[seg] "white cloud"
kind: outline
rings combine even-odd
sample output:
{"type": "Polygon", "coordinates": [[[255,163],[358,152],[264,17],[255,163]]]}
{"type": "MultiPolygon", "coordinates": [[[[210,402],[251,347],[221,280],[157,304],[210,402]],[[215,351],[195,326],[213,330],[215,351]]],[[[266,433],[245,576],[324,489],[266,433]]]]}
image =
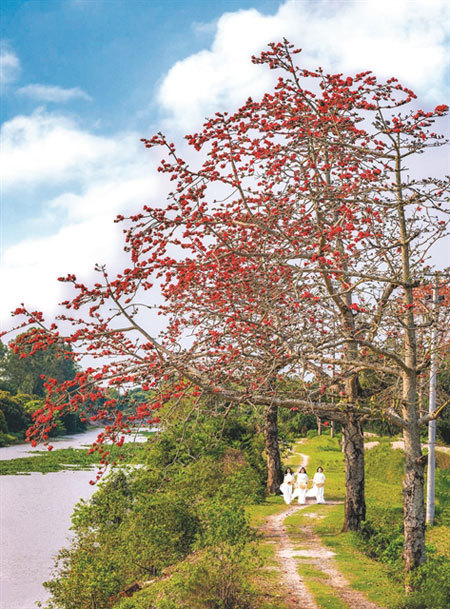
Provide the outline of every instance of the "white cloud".
{"type": "Polygon", "coordinates": [[[165,190],[161,185],[164,181],[151,167],[156,167],[155,152],[145,150],[136,133],[119,133],[105,138],[81,129],[74,121],[65,117],[40,111],[29,116],[18,116],[3,125],[2,198],[3,206],[38,195],[42,198],[42,188],[52,184],[61,194],[41,202],[34,223],[38,236],[23,239],[9,247],[4,247],[1,255],[0,284],[9,288],[2,291],[0,320],[5,327],[11,326],[8,313],[22,302],[52,315],[69,287],[57,281],[57,277],[72,272],[87,280],[92,274],[95,263],[106,263],[114,270],[123,258],[122,227],[114,224],[113,220],[117,213],[136,213],[144,202],[161,201],[165,190]],[[48,236],[42,236],[42,228],[48,234],[46,223],[56,227],[48,236]]]}
{"type": "MultiPolygon", "coordinates": [[[[322,65],[326,70],[349,72],[371,69],[381,77],[394,75],[432,101],[445,101],[445,77],[449,60],[445,51],[449,4],[437,1],[419,2],[374,0],[339,2],[322,1],[306,2],[288,0],[272,15],[263,15],[255,10],[241,10],[224,14],[215,23],[215,35],[211,47],[176,63],[163,80],[159,93],[159,102],[169,118],[168,128],[191,132],[204,117],[222,108],[234,108],[250,95],[257,96],[270,87],[273,74],[263,67],[251,64],[250,56],[266,47],[267,42],[285,37],[305,50],[298,58],[306,66],[322,65]]],[[[114,268],[119,265],[123,255],[120,227],[112,222],[116,213],[134,212],[143,202],[164,205],[165,179],[154,175],[156,151],[144,151],[136,133],[118,133],[103,137],[83,128],[72,118],[39,110],[29,116],[16,116],[3,125],[1,158],[3,205],[8,197],[42,196],[43,188],[59,189],[59,193],[43,203],[39,223],[47,217],[61,219],[51,236],[25,239],[3,251],[0,285],[9,286],[1,293],[5,325],[10,325],[5,316],[22,301],[52,314],[68,286],[56,282],[56,277],[73,271],[83,279],[89,277],[95,262],[105,262],[114,268]]],[[[9,80],[19,67],[19,62],[11,51],[2,49],[9,80]]]]}
{"type": "Polygon", "coordinates": [[[55,233],[47,237],[38,237],[24,240],[8,248],[3,252],[0,273],[0,284],[9,288],[2,293],[2,320],[4,327],[10,327],[9,312],[13,310],[23,301],[29,306],[51,314],[56,310],[56,304],[65,298],[69,288],[57,281],[57,277],[73,273],[86,282],[92,276],[95,263],[107,263],[110,268],[118,270],[118,265],[123,257],[122,227],[113,223],[113,219],[118,212],[126,213],[136,211],[155,188],[153,180],[144,176],[137,178],[94,186],[81,195],[66,193],[50,203],[54,211],[61,207],[67,208],[68,214],[67,224],[55,233]]]}
{"type": "Polygon", "coordinates": [[[6,43],[0,43],[0,85],[3,86],[8,84],[16,79],[20,71],[20,63],[18,58],[12,50],[10,50],[6,43]]]}
{"type": "Polygon", "coordinates": [[[144,170],[143,164],[137,162],[135,166],[130,165],[117,171],[110,166],[110,179],[99,179],[92,183],[80,194],[67,191],[48,202],[43,214],[65,216],[64,226],[50,235],[25,239],[3,250],[0,271],[0,284],[9,288],[2,293],[2,310],[0,314],[0,323],[6,328],[12,326],[9,315],[22,301],[31,308],[41,310],[51,315],[56,312],[58,303],[68,296],[69,287],[57,281],[57,277],[73,273],[83,281],[89,282],[92,278],[95,263],[105,263],[113,273],[129,263],[124,261],[122,225],[114,224],[113,219],[119,212],[123,214],[134,213],[141,208],[143,201],[157,200],[163,193],[157,177],[144,170]]]}
{"type": "Polygon", "coordinates": [[[370,69],[381,77],[394,75],[417,92],[433,101],[445,101],[447,88],[445,79],[449,65],[448,40],[449,4],[444,1],[413,2],[406,0],[374,0],[338,2],[319,0],[313,3],[289,0],[280,7],[275,15],[263,15],[254,9],[225,13],[217,22],[216,34],[210,50],[204,50],[176,63],[169,71],[161,85],[158,100],[169,116],[170,124],[189,131],[205,117],[218,109],[232,108],[241,103],[250,95],[259,95],[270,86],[271,75],[267,70],[251,64],[250,56],[263,49],[269,41],[277,41],[285,37],[304,50],[298,61],[309,67],[323,66],[325,70],[353,72],[370,69]]]}
{"type": "Polygon", "coordinates": [[[80,128],[74,120],[60,115],[46,113],[40,110],[28,116],[20,115],[3,124],[0,133],[2,144],[0,152],[0,176],[3,194],[13,190],[62,183],[69,180],[85,180],[100,176],[114,164],[119,165],[129,161],[130,157],[135,157],[139,143],[139,136],[131,134],[117,135],[113,137],[106,137],[94,134],[80,128]]]}
{"type": "Polygon", "coordinates": [[[66,102],[75,99],[83,99],[89,101],[92,99],[88,94],[78,87],[66,89],[58,86],[53,86],[37,84],[30,84],[17,90],[18,93],[39,101],[56,102],[66,102]]]}

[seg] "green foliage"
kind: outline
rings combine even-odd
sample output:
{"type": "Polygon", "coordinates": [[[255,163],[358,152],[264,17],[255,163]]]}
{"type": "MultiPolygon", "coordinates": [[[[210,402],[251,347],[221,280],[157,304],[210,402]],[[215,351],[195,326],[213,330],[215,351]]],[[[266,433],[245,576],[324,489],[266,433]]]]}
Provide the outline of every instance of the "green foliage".
{"type": "Polygon", "coordinates": [[[6,434],[8,431],[8,427],[7,423],[6,418],[2,410],[0,408],[0,433],[6,434]]]}
{"type": "Polygon", "coordinates": [[[370,516],[362,525],[361,530],[358,535],[360,542],[359,547],[369,557],[384,563],[401,568],[401,557],[404,542],[403,533],[402,512],[400,508],[390,508],[384,505],[383,508],[373,507],[370,510],[370,516]]]}
{"type": "Polygon", "coordinates": [[[229,498],[228,500],[224,501],[218,496],[200,507],[199,514],[201,526],[197,538],[197,548],[208,546],[218,547],[221,543],[226,543],[232,546],[237,546],[241,544],[255,539],[255,535],[249,524],[249,520],[244,510],[240,509],[236,509],[239,505],[236,499],[229,498]]]}
{"type": "MultiPolygon", "coordinates": [[[[8,427],[7,431],[20,434],[20,439],[24,438],[26,429],[32,424],[32,414],[43,406],[46,392],[42,375],[56,379],[60,382],[74,378],[77,371],[76,365],[71,357],[55,345],[51,345],[44,351],[38,351],[31,356],[23,357],[13,351],[0,342],[0,409],[4,413],[8,427]]],[[[53,436],[84,431],[86,426],[77,413],[67,413],[55,422],[56,426],[49,434],[53,436]]],[[[12,442],[5,435],[0,440],[1,444],[5,445],[12,442]]],[[[32,347],[26,346],[25,351],[30,351],[32,347]]]]}
{"type": "Polygon", "coordinates": [[[179,564],[169,578],[155,583],[131,599],[122,600],[118,605],[117,609],[195,609],[255,609],[258,596],[256,589],[249,583],[251,575],[261,563],[254,546],[243,543],[239,546],[223,544],[218,547],[209,547],[200,553],[194,554],[179,564]]]}
{"type": "Polygon", "coordinates": [[[0,391],[0,409],[3,413],[7,423],[8,431],[13,432],[17,432],[25,430],[31,423],[31,418],[25,409],[20,399],[6,391],[0,391]]]}
{"type": "MultiPolygon", "coordinates": [[[[41,375],[45,375],[60,381],[69,380],[74,378],[77,370],[73,359],[55,344],[47,346],[46,350],[40,350],[35,352],[32,356],[24,357],[10,349],[6,354],[3,350],[3,357],[1,358],[2,376],[14,392],[36,395],[40,397],[44,397],[46,392],[41,375]]],[[[28,346],[23,349],[29,353],[32,346],[28,346]]],[[[33,332],[32,328],[29,332],[33,332]]]]}
{"type": "MultiPolygon", "coordinates": [[[[158,582],[158,607],[170,607],[169,601],[174,597],[181,607],[244,607],[244,601],[250,593],[245,582],[246,564],[253,564],[249,547],[255,543],[255,535],[249,524],[245,511],[245,504],[261,500],[263,489],[260,477],[249,462],[254,461],[263,472],[258,444],[250,438],[253,423],[246,423],[239,418],[227,420],[203,417],[174,423],[139,450],[144,466],[127,471],[120,469],[105,480],[89,502],[79,502],[72,518],[74,535],[72,546],[60,554],[53,580],[47,583],[55,607],[66,609],[78,609],[108,609],[122,598],[122,593],[132,582],[156,578],[158,582]],[[204,588],[203,598],[206,604],[193,604],[200,586],[204,588]],[[105,589],[101,590],[98,573],[108,573],[105,589]],[[173,575],[167,585],[165,575],[168,571],[173,575]]],[[[122,606],[133,606],[133,600],[120,600],[122,606]]]]}
{"type": "Polygon", "coordinates": [[[0,432],[0,447],[8,446],[18,441],[15,435],[7,433],[0,432]]]}
{"type": "Polygon", "coordinates": [[[440,470],[439,468],[435,473],[435,493],[437,501],[436,511],[437,523],[450,526],[450,469],[440,470]]]}
{"type": "Polygon", "coordinates": [[[305,413],[298,411],[291,411],[286,409],[282,409],[279,413],[279,430],[280,436],[291,443],[297,438],[306,436],[308,431],[317,428],[317,423],[315,415],[305,413]]]}
{"type": "Polygon", "coordinates": [[[428,547],[428,558],[426,563],[415,570],[410,577],[410,583],[414,591],[399,605],[394,609],[447,609],[450,605],[450,563],[443,555],[434,555],[432,549],[428,547]]]}

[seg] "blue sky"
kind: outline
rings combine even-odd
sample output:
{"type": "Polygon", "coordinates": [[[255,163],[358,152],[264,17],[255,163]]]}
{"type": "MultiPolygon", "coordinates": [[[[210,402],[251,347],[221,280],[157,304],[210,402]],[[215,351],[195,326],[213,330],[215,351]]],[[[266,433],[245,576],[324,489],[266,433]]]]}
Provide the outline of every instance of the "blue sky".
{"type": "MultiPolygon", "coordinates": [[[[1,15],[0,37],[19,56],[21,69],[16,85],[33,82],[51,84],[65,88],[79,87],[92,98],[89,104],[75,98],[69,106],[70,110],[80,112],[84,120],[96,123],[102,117],[100,129],[106,132],[112,128],[147,127],[149,119],[157,120],[158,108],[153,99],[158,82],[175,62],[210,45],[214,36],[213,22],[227,10],[231,11],[254,8],[266,15],[275,11],[281,2],[274,0],[261,1],[243,0],[229,1],[199,0],[34,0],[30,1],[4,0],[1,15]],[[144,107],[149,113],[142,117],[144,107]]],[[[2,102],[1,117],[4,121],[19,112],[28,112],[33,109],[33,101],[25,96],[18,96],[10,89],[2,102]]]]}
{"type": "Polygon", "coordinates": [[[179,142],[183,133],[195,131],[205,116],[219,109],[233,109],[249,95],[257,96],[271,86],[271,76],[249,62],[250,55],[262,49],[268,41],[286,37],[305,50],[301,58],[306,66],[323,65],[327,70],[349,72],[371,69],[379,76],[396,76],[417,91],[424,107],[449,102],[449,3],[441,0],[313,0],[160,1],[156,0],[2,0],[0,39],[1,129],[1,238],[0,281],[2,285],[0,320],[7,327],[9,311],[22,301],[52,314],[65,289],[55,278],[72,271],[88,281],[95,262],[104,262],[117,269],[122,260],[119,228],[111,222],[117,213],[136,211],[143,202],[163,202],[165,186],[155,171],[156,159],[138,140],[162,129],[179,142]]]}

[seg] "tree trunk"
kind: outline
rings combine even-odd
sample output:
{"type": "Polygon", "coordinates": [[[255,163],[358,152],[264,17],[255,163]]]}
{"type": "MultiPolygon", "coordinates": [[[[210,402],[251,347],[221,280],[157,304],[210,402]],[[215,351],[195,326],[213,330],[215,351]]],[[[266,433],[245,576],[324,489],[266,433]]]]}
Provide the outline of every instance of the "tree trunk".
{"type": "MultiPolygon", "coordinates": [[[[426,459],[422,454],[420,439],[420,429],[417,423],[418,414],[416,401],[417,395],[415,372],[405,372],[403,379],[403,411],[404,417],[408,423],[408,427],[403,429],[403,435],[405,447],[405,476],[403,480],[403,497],[404,531],[405,539],[403,557],[405,564],[405,572],[408,573],[426,561],[425,540],[425,513],[424,490],[424,470],[426,459]]],[[[409,591],[408,579],[405,587],[409,591]]]]}
{"type": "MultiPolygon", "coordinates": [[[[399,237],[401,253],[401,262],[403,286],[403,296],[404,312],[403,316],[404,336],[404,362],[406,366],[403,371],[402,386],[402,395],[403,401],[402,410],[403,418],[407,424],[403,431],[405,446],[405,476],[403,482],[404,531],[405,541],[403,556],[406,574],[426,561],[425,543],[424,475],[424,459],[422,455],[420,441],[420,432],[418,424],[417,383],[417,358],[416,325],[414,317],[414,301],[413,284],[411,280],[410,257],[410,235],[408,231],[402,187],[400,151],[396,152],[396,176],[398,199],[397,209],[399,224],[399,237]]],[[[410,585],[407,577],[406,582],[406,590],[410,591],[410,585]]]]}
{"type": "Polygon", "coordinates": [[[342,428],[343,434],[343,444],[345,460],[346,480],[345,515],[343,531],[355,531],[360,530],[361,522],[366,518],[365,490],[364,467],[364,447],[363,426],[359,419],[351,416],[347,416],[342,428]]]}
{"type": "Polygon", "coordinates": [[[317,428],[318,436],[322,435],[321,434],[321,419],[318,417],[316,417],[317,424],[317,428]]]}
{"type": "Polygon", "coordinates": [[[264,407],[264,435],[268,474],[266,487],[269,494],[274,494],[278,492],[282,481],[281,461],[278,438],[278,407],[272,404],[264,407]]]}
{"type": "Polygon", "coordinates": [[[415,429],[405,430],[403,434],[405,445],[405,476],[403,482],[403,495],[404,529],[405,540],[403,556],[405,563],[405,569],[406,573],[424,563],[426,559],[425,544],[425,519],[424,496],[424,473],[425,459],[421,451],[419,429],[416,425],[415,429]]]}

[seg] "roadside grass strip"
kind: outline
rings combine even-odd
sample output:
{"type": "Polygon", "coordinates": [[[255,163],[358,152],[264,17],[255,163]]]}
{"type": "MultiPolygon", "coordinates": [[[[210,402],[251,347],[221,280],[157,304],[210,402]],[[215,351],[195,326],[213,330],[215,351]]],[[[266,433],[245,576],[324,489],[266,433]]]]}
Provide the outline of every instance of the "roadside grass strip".
{"type": "Polygon", "coordinates": [[[311,564],[308,563],[300,564],[298,570],[299,573],[320,609],[347,609],[347,606],[333,590],[330,578],[319,569],[311,564]]]}
{"type": "MultiPolygon", "coordinates": [[[[282,578],[278,563],[275,556],[275,552],[276,548],[275,543],[261,539],[259,547],[259,551],[261,559],[261,567],[252,579],[252,584],[260,590],[264,600],[259,609],[287,609],[287,606],[283,599],[284,595],[283,591],[282,578]]],[[[283,511],[287,508],[281,496],[271,496],[266,499],[264,503],[248,506],[246,511],[250,519],[251,526],[260,529],[268,517],[283,511]]]]}

